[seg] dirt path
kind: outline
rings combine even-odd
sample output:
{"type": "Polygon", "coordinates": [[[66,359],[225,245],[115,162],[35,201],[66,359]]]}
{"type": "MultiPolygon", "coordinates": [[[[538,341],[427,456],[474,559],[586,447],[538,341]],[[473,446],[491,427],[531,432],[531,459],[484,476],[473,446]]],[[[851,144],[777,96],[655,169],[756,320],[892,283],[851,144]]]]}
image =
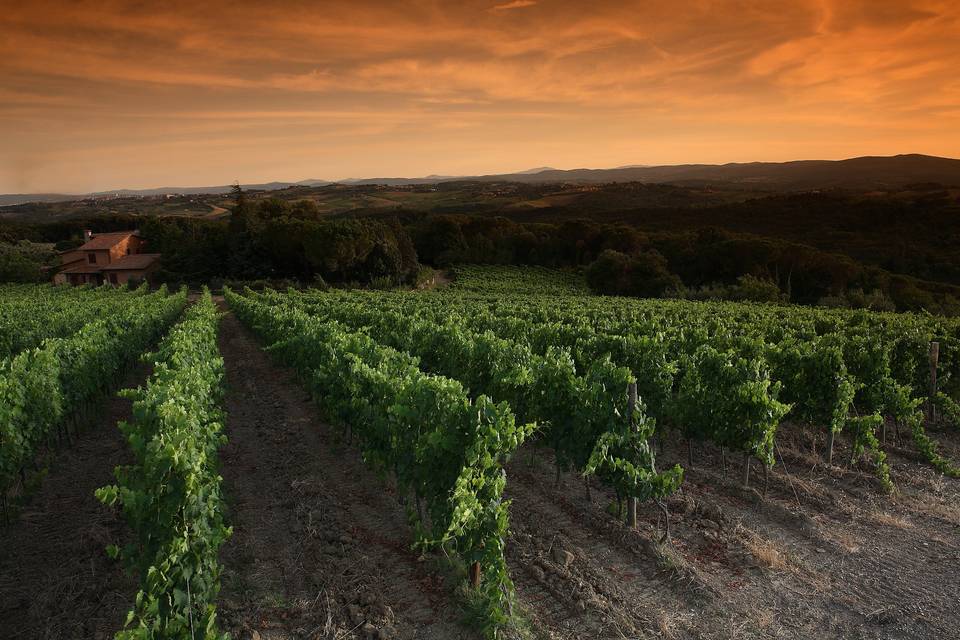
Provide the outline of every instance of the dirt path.
{"type": "MultiPolygon", "coordinates": [[[[131,400],[111,396],[95,425],[84,429],[73,446],[66,446],[54,455],[49,472],[11,526],[0,530],[0,638],[46,639],[111,638],[122,626],[137,590],[136,580],[123,572],[121,565],[105,556],[105,546],[122,539],[128,532],[118,515],[98,502],[94,495],[95,489],[114,482],[113,468],[133,461],[128,446],[116,424],[131,417],[131,400]]],[[[123,382],[123,389],[144,383],[149,368],[143,364],[132,370],[123,382]]]]}
{"type": "Polygon", "coordinates": [[[219,206],[211,203],[206,203],[212,210],[203,217],[210,218],[214,219],[219,218],[229,213],[228,209],[219,206]]]}
{"type": "Polygon", "coordinates": [[[228,517],[234,532],[221,554],[225,566],[220,603],[222,625],[238,639],[395,638],[450,640],[473,637],[458,624],[460,613],[435,561],[420,558],[409,548],[413,539],[402,508],[385,483],[364,465],[355,449],[339,445],[335,431],[318,420],[318,410],[291,372],[276,365],[231,313],[221,322],[220,347],[227,372],[227,444],[221,451],[221,471],[229,507],[228,517]]]}

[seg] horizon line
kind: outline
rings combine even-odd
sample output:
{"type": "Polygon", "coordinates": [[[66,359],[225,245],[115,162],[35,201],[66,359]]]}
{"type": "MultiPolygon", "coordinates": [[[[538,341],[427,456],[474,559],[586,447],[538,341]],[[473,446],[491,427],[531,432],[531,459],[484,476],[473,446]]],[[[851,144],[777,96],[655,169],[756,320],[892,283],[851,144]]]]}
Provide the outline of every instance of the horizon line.
{"type": "Polygon", "coordinates": [[[587,167],[583,166],[565,169],[556,167],[536,167],[532,174],[530,169],[494,173],[446,174],[433,173],[423,176],[384,175],[365,177],[346,177],[334,179],[318,178],[306,178],[294,181],[277,179],[243,183],[236,181],[224,184],[214,184],[187,186],[126,187],[78,192],[54,190],[0,193],[0,196],[24,196],[39,195],[72,196],[82,197],[124,192],[174,190],[183,190],[179,193],[189,194],[191,189],[207,189],[219,187],[231,187],[238,184],[242,188],[260,185],[277,184],[308,186],[303,184],[309,182],[323,182],[330,185],[382,179],[387,180],[428,180],[435,177],[438,181],[452,181],[460,179],[485,178],[494,176],[531,175],[553,171],[561,172],[582,171],[613,171],[621,169],[651,169],[669,167],[686,167],[690,166],[717,167],[758,164],[787,164],[809,162],[840,162],[863,159],[878,158],[888,159],[915,156],[946,160],[960,160],[959,158],[912,152],[887,155],[867,155],[836,158],[807,158],[788,160],[768,160],[734,161],[720,163],[690,162],[667,164],[642,164],[638,163],[608,167],[587,167]]]}

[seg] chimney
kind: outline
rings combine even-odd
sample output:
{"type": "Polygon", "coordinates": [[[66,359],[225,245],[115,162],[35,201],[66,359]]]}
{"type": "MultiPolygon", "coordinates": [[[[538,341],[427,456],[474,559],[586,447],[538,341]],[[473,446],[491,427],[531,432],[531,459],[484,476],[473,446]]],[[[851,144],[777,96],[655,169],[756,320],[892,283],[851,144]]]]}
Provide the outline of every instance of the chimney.
{"type": "Polygon", "coordinates": [[[84,242],[88,242],[92,239],[93,235],[92,231],[86,228],[83,232],[84,242]]]}

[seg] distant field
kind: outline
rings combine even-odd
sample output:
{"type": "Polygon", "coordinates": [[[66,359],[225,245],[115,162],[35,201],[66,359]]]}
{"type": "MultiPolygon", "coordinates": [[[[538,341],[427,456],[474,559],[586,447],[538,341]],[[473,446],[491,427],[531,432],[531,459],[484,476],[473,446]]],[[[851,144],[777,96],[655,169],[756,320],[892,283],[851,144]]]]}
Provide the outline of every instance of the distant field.
{"type": "Polygon", "coordinates": [[[501,293],[516,294],[589,296],[591,293],[581,272],[532,266],[528,267],[493,265],[459,265],[451,269],[452,281],[449,287],[451,291],[485,294],[497,294],[501,293]]]}
{"type": "Polygon", "coordinates": [[[0,220],[26,222],[60,222],[83,218],[93,218],[120,215],[145,216],[172,216],[205,217],[222,207],[229,206],[229,201],[218,195],[197,195],[169,197],[163,196],[139,197],[102,198],[62,202],[50,202],[30,203],[0,207],[0,220]]]}
{"type": "MultiPolygon", "coordinates": [[[[309,200],[314,201],[322,213],[335,214],[357,211],[395,208],[403,210],[442,213],[522,213],[527,210],[547,210],[577,206],[584,213],[618,210],[638,206],[660,208],[666,206],[686,207],[739,202],[767,194],[744,187],[716,188],[682,187],[666,185],[601,185],[489,183],[472,183],[467,182],[417,187],[357,185],[300,186],[268,191],[250,191],[247,196],[254,201],[273,198],[290,201],[309,200]]],[[[185,195],[102,197],[72,201],[40,202],[0,207],[0,219],[62,220],[88,216],[116,214],[151,215],[206,215],[212,206],[228,207],[232,204],[228,196],[220,194],[193,194],[185,195]]]]}

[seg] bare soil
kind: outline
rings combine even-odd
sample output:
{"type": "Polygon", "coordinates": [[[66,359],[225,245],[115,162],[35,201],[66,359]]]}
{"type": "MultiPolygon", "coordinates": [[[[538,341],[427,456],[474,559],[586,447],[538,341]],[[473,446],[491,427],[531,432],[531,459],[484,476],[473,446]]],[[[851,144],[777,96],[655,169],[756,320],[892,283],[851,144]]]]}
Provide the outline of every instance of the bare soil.
{"type": "MultiPolygon", "coordinates": [[[[749,490],[740,486],[741,459],[728,456],[724,475],[718,450],[699,446],[680,493],[670,500],[672,545],[658,545],[660,512],[652,504],[641,507],[639,531],[630,531],[607,510],[615,496],[594,484],[588,502],[581,477],[564,473],[558,488],[548,451],[522,452],[508,469],[513,537],[510,547],[511,569],[523,607],[543,638],[788,638],[939,639],[960,637],[960,483],[939,474],[918,459],[909,444],[887,446],[898,494],[886,497],[868,467],[826,466],[812,452],[813,433],[790,425],[782,430],[779,445],[782,461],[770,474],[765,497],[762,469],[755,469],[749,490]]],[[[660,455],[659,465],[686,464],[686,445],[676,444],[660,455]]],[[[958,460],[958,434],[942,432],[934,434],[947,454],[958,460]]],[[[849,458],[849,447],[838,441],[836,460],[849,458]]]]}
{"type": "Polygon", "coordinates": [[[316,406],[290,371],[277,366],[230,313],[221,322],[220,347],[226,366],[227,445],[221,450],[221,472],[234,534],[221,551],[224,568],[219,606],[223,627],[239,639],[381,638],[450,640],[475,637],[460,624],[461,609],[438,561],[421,557],[410,548],[414,538],[402,506],[386,482],[365,466],[355,449],[342,444],[339,431],[319,421],[316,406]]]}
{"type": "MultiPolygon", "coordinates": [[[[65,445],[40,464],[48,469],[45,476],[36,474],[28,483],[37,485],[8,527],[0,526],[0,638],[47,639],[110,638],[122,627],[137,590],[136,579],[124,572],[120,563],[108,558],[104,548],[130,534],[117,512],[101,504],[93,494],[97,488],[115,482],[113,468],[133,461],[126,442],[116,423],[131,418],[131,400],[111,396],[92,425],[83,428],[73,446],[65,445]]],[[[143,364],[132,370],[123,382],[123,387],[134,387],[145,382],[149,368],[143,364]]]]}

